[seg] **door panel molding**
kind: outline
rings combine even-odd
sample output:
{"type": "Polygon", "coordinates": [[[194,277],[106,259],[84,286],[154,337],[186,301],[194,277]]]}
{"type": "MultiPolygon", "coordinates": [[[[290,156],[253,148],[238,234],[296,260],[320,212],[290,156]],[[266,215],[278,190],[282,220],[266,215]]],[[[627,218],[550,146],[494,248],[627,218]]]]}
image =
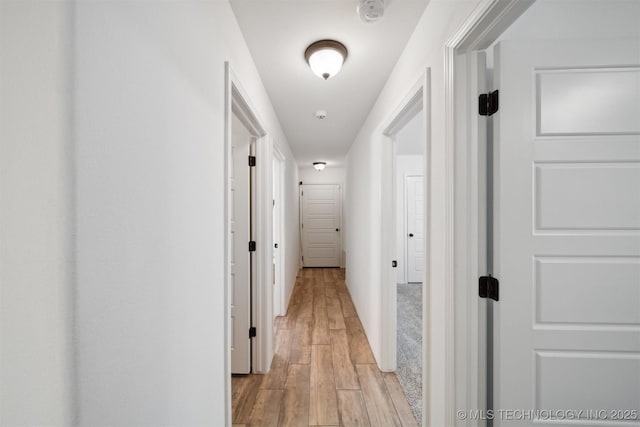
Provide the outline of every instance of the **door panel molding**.
{"type": "MultiPolygon", "coordinates": [[[[628,94],[619,95],[618,74],[610,72],[586,80],[566,70],[617,69],[640,63],[640,41],[633,39],[599,40],[502,41],[494,49],[494,86],[500,85],[503,108],[496,116],[494,126],[495,204],[495,273],[503,284],[500,303],[495,307],[494,352],[496,360],[494,398],[498,407],[553,410],[565,405],[576,410],[605,410],[640,411],[640,386],[637,381],[640,365],[638,284],[640,276],[637,260],[640,255],[640,135],[635,136],[635,153],[629,152],[622,142],[628,142],[630,133],[610,131],[629,129],[625,110],[637,111],[638,99],[624,101],[628,94]],[[537,70],[552,68],[563,70],[562,85],[550,84],[553,95],[545,94],[540,105],[535,105],[539,94],[532,82],[537,70]],[[536,127],[544,116],[557,116],[560,120],[546,125],[548,133],[557,133],[554,143],[537,138],[536,127]],[[582,91],[591,91],[590,104],[606,106],[596,124],[591,106],[583,107],[582,93],[576,94],[576,85],[582,85],[582,91]],[[594,145],[590,133],[594,130],[610,133],[606,147],[594,145]],[[601,330],[607,328],[607,340],[602,340],[601,330]],[[562,132],[572,137],[570,141],[563,141],[562,132]],[[612,98],[621,98],[618,103],[608,104],[612,98]],[[636,347],[628,352],[630,341],[636,347]],[[572,84],[565,79],[572,74],[572,84]],[[557,114],[558,104],[564,111],[557,114]]],[[[518,425],[534,425],[539,421],[534,418],[518,425]]],[[[508,425],[507,420],[495,420],[495,426],[508,425]]],[[[593,425],[606,424],[600,418],[593,425]]]]}
{"type": "Polygon", "coordinates": [[[340,184],[303,184],[299,186],[300,196],[300,230],[303,267],[340,267],[342,256],[342,188],[340,184]],[[311,195],[323,191],[325,192],[325,196],[335,197],[337,207],[329,203],[322,203],[322,198],[310,199],[311,195]],[[313,205],[316,210],[314,214],[315,218],[305,218],[306,215],[311,215],[310,209],[313,205]],[[307,196],[303,195],[306,190],[307,196]],[[335,193],[337,189],[337,198],[335,193]]]}

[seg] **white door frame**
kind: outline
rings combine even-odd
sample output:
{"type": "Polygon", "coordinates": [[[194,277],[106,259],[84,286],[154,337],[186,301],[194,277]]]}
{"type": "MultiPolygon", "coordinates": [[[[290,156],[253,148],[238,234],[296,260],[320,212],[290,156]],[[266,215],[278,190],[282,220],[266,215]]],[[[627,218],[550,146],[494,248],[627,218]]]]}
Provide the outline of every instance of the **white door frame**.
{"type": "Polygon", "coordinates": [[[268,372],[273,355],[272,344],[272,314],[273,304],[271,276],[272,260],[272,187],[271,183],[272,153],[272,139],[266,132],[258,116],[240,82],[229,63],[225,61],[225,108],[224,140],[225,156],[224,233],[225,237],[224,288],[226,304],[224,308],[225,336],[225,417],[227,425],[231,425],[231,329],[230,321],[231,275],[230,202],[230,174],[232,158],[232,140],[231,129],[232,115],[235,114],[255,138],[257,165],[255,171],[256,182],[255,195],[255,222],[256,258],[252,298],[253,302],[252,314],[257,331],[257,335],[253,342],[252,358],[253,372],[268,372]]]}
{"type": "MultiPolygon", "coordinates": [[[[430,214],[427,208],[430,192],[428,166],[430,159],[430,70],[427,68],[390,116],[383,122],[379,132],[382,144],[381,183],[381,250],[382,306],[381,314],[382,338],[380,368],[384,371],[395,371],[397,363],[397,279],[396,268],[392,266],[392,260],[396,260],[396,220],[395,216],[396,204],[395,174],[396,168],[395,161],[397,149],[395,139],[396,134],[417,114],[422,114],[425,138],[422,142],[425,198],[424,196],[425,210],[425,271],[429,265],[429,232],[430,214]]],[[[425,316],[429,283],[425,277],[423,296],[423,331],[429,331],[428,317],[425,316]]],[[[423,348],[423,373],[429,351],[423,348]]],[[[423,387],[423,399],[429,391],[423,387]]],[[[422,381],[425,386],[427,381],[422,381]]]]}
{"type": "Polygon", "coordinates": [[[286,313],[286,308],[284,287],[285,257],[285,236],[284,232],[285,228],[284,213],[285,176],[285,157],[278,148],[274,144],[273,151],[273,159],[279,163],[278,177],[275,176],[276,171],[273,171],[273,179],[277,180],[279,193],[277,202],[281,205],[276,207],[280,217],[275,219],[279,226],[279,235],[274,237],[278,244],[278,256],[276,257],[277,269],[279,269],[280,278],[279,289],[274,289],[277,293],[274,297],[275,304],[273,316],[284,316],[286,313]]]}
{"type": "Polygon", "coordinates": [[[466,21],[445,45],[445,101],[446,127],[445,142],[446,164],[446,244],[444,249],[446,258],[445,335],[446,346],[444,363],[445,381],[444,411],[446,425],[485,425],[486,421],[457,420],[456,411],[485,410],[487,401],[486,388],[486,301],[478,297],[477,282],[479,276],[485,273],[486,259],[486,148],[479,132],[486,132],[484,120],[478,117],[478,73],[475,60],[478,51],[488,48],[535,0],[483,0],[466,21]]]}

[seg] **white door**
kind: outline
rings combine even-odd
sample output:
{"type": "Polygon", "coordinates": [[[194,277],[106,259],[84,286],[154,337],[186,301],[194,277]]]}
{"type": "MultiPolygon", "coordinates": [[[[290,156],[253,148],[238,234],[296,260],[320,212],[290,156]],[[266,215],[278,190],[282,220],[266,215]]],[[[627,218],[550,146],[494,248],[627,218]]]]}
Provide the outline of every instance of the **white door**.
{"type": "MultiPolygon", "coordinates": [[[[505,42],[495,48],[494,87],[500,90],[499,110],[494,117],[495,275],[500,281],[500,301],[495,304],[494,337],[494,406],[496,410],[534,410],[528,414],[548,425],[567,425],[574,416],[580,425],[616,425],[620,418],[640,422],[640,45],[637,40],[593,41],[505,42]]],[[[526,414],[496,413],[496,425],[534,425],[526,414]]]]}
{"type": "Polygon", "coordinates": [[[425,252],[424,251],[424,209],[423,184],[424,180],[422,176],[408,176],[406,179],[406,207],[407,229],[407,281],[410,283],[420,283],[423,281],[425,252]]]}
{"type": "Polygon", "coordinates": [[[300,194],[301,206],[301,226],[303,263],[304,267],[340,267],[340,254],[341,250],[340,227],[341,199],[340,185],[302,185],[300,194]]]}
{"type": "Polygon", "coordinates": [[[232,289],[231,296],[231,327],[232,331],[231,354],[231,365],[232,373],[239,374],[246,374],[251,372],[251,361],[250,354],[251,350],[249,334],[251,301],[250,270],[251,265],[249,249],[250,233],[250,171],[248,163],[250,152],[251,136],[244,126],[234,115],[232,125],[232,168],[230,172],[231,182],[231,239],[232,243],[231,278],[232,289]]]}

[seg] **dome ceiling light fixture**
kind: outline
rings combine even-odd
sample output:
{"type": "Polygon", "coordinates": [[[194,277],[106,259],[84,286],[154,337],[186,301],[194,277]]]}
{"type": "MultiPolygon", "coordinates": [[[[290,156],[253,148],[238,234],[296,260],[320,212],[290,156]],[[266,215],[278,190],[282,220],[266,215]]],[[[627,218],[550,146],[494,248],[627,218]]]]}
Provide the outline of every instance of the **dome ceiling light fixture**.
{"type": "Polygon", "coordinates": [[[314,73],[318,76],[326,80],[336,75],[340,70],[347,57],[348,53],[347,48],[341,43],[337,41],[325,39],[314,42],[305,50],[305,59],[314,73]]]}
{"type": "Polygon", "coordinates": [[[314,162],[313,164],[314,168],[318,171],[320,171],[324,170],[326,166],[326,162],[314,162]]]}

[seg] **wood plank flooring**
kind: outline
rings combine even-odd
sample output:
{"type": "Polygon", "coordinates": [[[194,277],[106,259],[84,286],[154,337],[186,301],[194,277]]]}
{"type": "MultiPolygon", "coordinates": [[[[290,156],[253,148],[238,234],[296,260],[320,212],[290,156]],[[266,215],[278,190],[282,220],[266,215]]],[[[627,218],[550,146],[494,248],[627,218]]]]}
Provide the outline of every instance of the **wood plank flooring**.
{"type": "Polygon", "coordinates": [[[287,426],[368,426],[372,427],[417,426],[406,399],[400,388],[394,373],[381,373],[376,365],[367,339],[344,281],[344,269],[307,269],[300,270],[286,316],[275,320],[275,354],[270,373],[263,375],[234,376],[232,380],[233,427],[262,426],[266,427],[287,426]]]}

